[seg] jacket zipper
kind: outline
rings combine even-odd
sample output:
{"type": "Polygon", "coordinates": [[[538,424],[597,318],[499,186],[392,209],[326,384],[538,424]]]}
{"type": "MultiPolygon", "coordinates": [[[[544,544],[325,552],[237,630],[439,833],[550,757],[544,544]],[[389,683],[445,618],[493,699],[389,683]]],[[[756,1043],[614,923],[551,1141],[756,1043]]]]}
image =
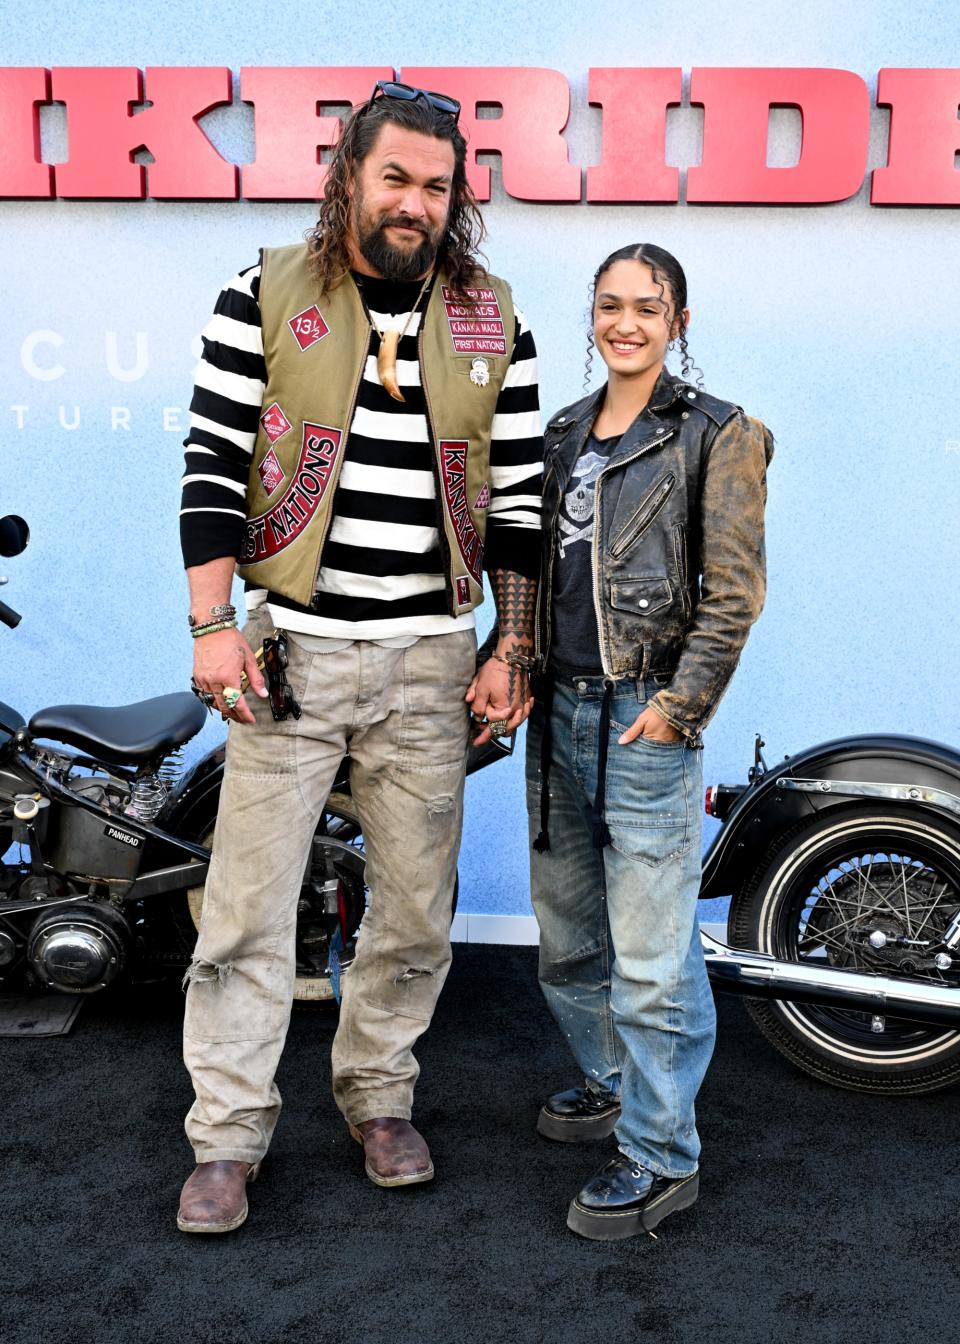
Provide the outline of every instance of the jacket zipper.
{"type": "Polygon", "coordinates": [[[629,456],[610,464],[599,473],[595,489],[595,505],[592,565],[592,578],[593,596],[602,666],[606,678],[615,680],[609,666],[610,662],[604,636],[599,587],[599,541],[602,531],[602,485],[605,477],[613,471],[621,469],[630,464],[652,448],[659,446],[671,438],[676,431],[670,430],[636,449],[629,456]]]}
{"type": "Polygon", "coordinates": [[[653,489],[643,501],[634,517],[622,530],[620,535],[610,548],[611,555],[618,557],[632,545],[646,529],[657,515],[671,493],[676,481],[676,476],[670,472],[657,487],[653,489]]]}
{"type": "MultiPolygon", "coordinates": [[[[541,612],[544,632],[543,649],[549,649],[552,636],[552,626],[551,621],[552,599],[553,555],[552,550],[545,566],[545,584],[538,586],[534,626],[536,643],[535,654],[539,666],[544,656],[540,646],[541,612]]],[[[555,473],[555,453],[545,465],[545,469],[541,494],[545,497],[547,484],[551,473],[555,473]]],[[[558,494],[558,502],[546,529],[548,535],[552,535],[560,507],[560,497],[558,494]]]]}
{"type": "Polygon", "coordinates": [[[686,528],[681,522],[674,528],[674,545],[678,574],[680,581],[685,617],[689,619],[691,606],[687,589],[686,538],[686,528]]]}
{"type": "Polygon", "coordinates": [[[422,321],[417,336],[418,363],[425,404],[425,412],[432,451],[431,462],[435,483],[437,506],[437,518],[439,543],[444,562],[444,580],[450,614],[453,619],[457,617],[456,604],[454,600],[454,587],[451,577],[452,560],[450,547],[446,532],[446,518],[445,499],[439,461],[439,446],[435,432],[431,400],[424,367],[423,352],[424,323],[422,321]]]}
{"type": "Polygon", "coordinates": [[[311,603],[316,594],[322,562],[323,552],[333,519],[336,490],[347,450],[350,432],[354,418],[360,386],[364,375],[366,363],[370,348],[371,334],[368,328],[360,365],[342,435],[342,444],[334,479],[327,485],[330,492],[330,505],[327,511],[323,533],[321,537],[311,594],[311,603]]]}

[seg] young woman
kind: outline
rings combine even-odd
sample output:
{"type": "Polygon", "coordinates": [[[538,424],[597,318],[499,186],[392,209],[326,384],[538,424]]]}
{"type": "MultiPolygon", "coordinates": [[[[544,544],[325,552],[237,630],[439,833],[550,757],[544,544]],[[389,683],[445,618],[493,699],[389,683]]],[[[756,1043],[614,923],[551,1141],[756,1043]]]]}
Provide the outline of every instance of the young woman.
{"type": "Polygon", "coordinates": [[[579,1141],[616,1135],[618,1152],[571,1202],[567,1226],[590,1239],[620,1238],[648,1229],[697,1199],[699,1142],[693,1105],[714,1047],[715,1015],[698,936],[696,909],[700,878],[701,734],[726,688],[765,595],[763,515],[772,438],[763,425],[689,381],[687,288],[681,264],[662,248],[642,243],[620,249],[604,260],[594,276],[588,365],[596,348],[608,369],[606,386],[554,415],[546,430],[543,567],[537,630],[544,677],[528,733],[528,797],[533,845],[532,896],[541,931],[539,976],[543,992],[584,1076],[584,1083],[547,1099],[537,1129],[550,1140],[579,1141]],[[666,372],[667,351],[679,345],[684,377],[666,372]]]}

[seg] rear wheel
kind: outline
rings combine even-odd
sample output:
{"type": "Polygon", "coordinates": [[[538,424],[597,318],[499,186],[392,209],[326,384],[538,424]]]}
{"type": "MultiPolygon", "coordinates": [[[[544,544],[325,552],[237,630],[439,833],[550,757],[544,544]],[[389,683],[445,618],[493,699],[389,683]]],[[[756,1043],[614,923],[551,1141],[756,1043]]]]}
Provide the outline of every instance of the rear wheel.
{"type": "MultiPolygon", "coordinates": [[[[755,949],[783,960],[821,964],[949,985],[960,995],[960,956],[948,968],[937,964],[937,950],[947,925],[960,908],[960,830],[945,819],[876,807],[834,808],[800,825],[776,841],[730,907],[729,938],[735,946],[755,949]]],[[[917,1094],[939,1090],[960,1080],[960,1031],[821,1006],[766,1000],[749,1000],[748,1011],[762,1032],[785,1056],[809,1074],[837,1086],[866,1092],[917,1094]]]]}
{"type": "MultiPolygon", "coordinates": [[[[310,858],[305,872],[298,905],[296,954],[297,958],[294,999],[301,1001],[333,1000],[334,996],[330,965],[332,939],[337,930],[341,930],[344,947],[338,954],[341,965],[347,965],[353,959],[356,936],[366,905],[365,862],[361,825],[350,795],[342,793],[331,793],[314,836],[310,858]]],[[[186,892],[193,925],[199,930],[204,888],[197,885],[186,892]]],[[[213,829],[200,841],[207,848],[213,843],[213,829]]]]}

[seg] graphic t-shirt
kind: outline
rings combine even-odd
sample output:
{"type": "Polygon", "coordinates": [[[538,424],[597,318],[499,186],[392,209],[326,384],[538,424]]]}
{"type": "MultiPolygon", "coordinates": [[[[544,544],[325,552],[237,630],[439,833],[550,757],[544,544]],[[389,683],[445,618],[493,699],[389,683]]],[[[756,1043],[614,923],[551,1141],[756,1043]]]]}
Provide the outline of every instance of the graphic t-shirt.
{"type": "Polygon", "coordinates": [[[552,634],[551,649],[553,658],[579,671],[603,674],[594,601],[592,572],[595,494],[597,478],[620,441],[620,435],[600,440],[591,434],[571,472],[559,511],[553,566],[552,634]]]}

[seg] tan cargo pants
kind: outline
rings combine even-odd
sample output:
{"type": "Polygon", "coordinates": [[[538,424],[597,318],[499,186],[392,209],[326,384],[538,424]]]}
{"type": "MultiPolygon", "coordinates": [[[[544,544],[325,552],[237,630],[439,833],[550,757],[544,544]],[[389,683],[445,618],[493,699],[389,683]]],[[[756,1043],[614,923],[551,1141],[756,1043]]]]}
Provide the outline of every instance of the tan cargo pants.
{"type": "MultiPolygon", "coordinates": [[[[473,630],[421,638],[405,650],[361,642],[332,653],[309,653],[289,641],[288,681],[303,710],[302,718],[274,722],[267,702],[248,694],[257,724],[230,724],[224,781],[197,947],[188,976],[183,1055],[197,1096],[184,1126],[198,1161],[258,1161],[267,1149],[282,1103],[274,1079],[288,1027],[295,973],[295,934],[298,897],[316,825],[345,752],[350,751],[352,792],[364,833],[369,894],[355,961],[343,976],[340,1018],[332,1050],[333,1096],[347,1120],[354,1124],[379,1116],[409,1118],[419,1068],[411,1049],[430,1021],[451,961],[449,934],[461,825],[469,715],[463,697],[475,670],[476,636],[473,630]]],[[[252,642],[270,630],[257,614],[246,631],[252,642]]]]}

